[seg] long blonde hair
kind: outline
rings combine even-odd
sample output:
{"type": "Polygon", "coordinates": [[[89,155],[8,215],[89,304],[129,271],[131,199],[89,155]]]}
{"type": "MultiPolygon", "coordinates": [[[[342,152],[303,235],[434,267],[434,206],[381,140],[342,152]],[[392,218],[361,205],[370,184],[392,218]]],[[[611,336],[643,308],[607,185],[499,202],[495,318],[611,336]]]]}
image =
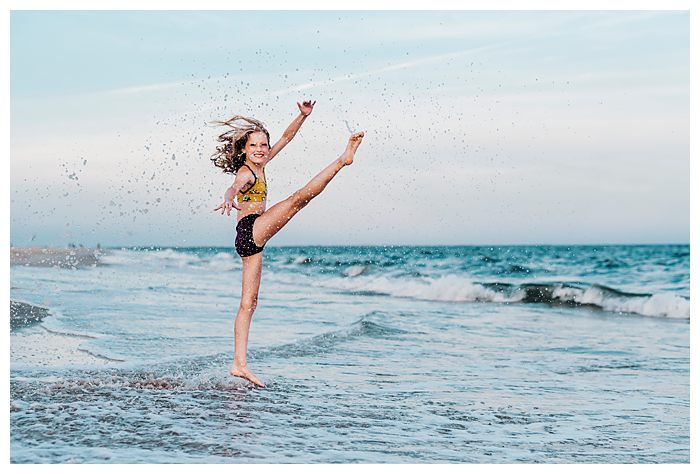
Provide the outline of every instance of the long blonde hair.
{"type": "Polygon", "coordinates": [[[269,143],[270,137],[269,133],[262,122],[252,118],[237,115],[226,121],[214,121],[211,123],[222,126],[226,126],[230,129],[219,135],[217,141],[224,144],[216,147],[216,152],[212,154],[211,159],[216,167],[222,168],[223,172],[235,174],[245,161],[246,157],[243,150],[251,133],[262,132],[266,134],[269,143]]]}

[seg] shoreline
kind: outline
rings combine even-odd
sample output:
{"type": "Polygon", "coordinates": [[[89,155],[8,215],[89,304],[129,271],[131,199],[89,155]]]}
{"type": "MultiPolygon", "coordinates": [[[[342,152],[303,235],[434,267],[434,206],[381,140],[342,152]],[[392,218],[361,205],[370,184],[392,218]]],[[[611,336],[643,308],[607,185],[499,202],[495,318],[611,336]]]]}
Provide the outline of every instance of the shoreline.
{"type": "Polygon", "coordinates": [[[68,365],[106,365],[117,362],[124,362],[124,360],[111,358],[94,353],[81,347],[84,342],[95,337],[67,333],[49,329],[42,324],[45,318],[53,316],[50,309],[24,302],[10,299],[10,359],[11,367],[19,364],[32,366],[57,367],[68,365]]]}
{"type": "Polygon", "coordinates": [[[55,368],[74,365],[87,366],[98,365],[102,366],[111,365],[122,361],[95,354],[81,347],[82,343],[91,338],[59,333],[48,329],[41,325],[24,328],[20,331],[12,331],[10,335],[10,368],[20,368],[24,366],[37,367],[51,367],[55,368]]]}

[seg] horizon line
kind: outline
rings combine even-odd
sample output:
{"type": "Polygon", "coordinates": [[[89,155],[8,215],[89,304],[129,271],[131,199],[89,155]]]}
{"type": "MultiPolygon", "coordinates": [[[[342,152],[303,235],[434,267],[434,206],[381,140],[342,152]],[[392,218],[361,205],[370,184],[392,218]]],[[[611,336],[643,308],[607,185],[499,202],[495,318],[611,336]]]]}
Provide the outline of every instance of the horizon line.
{"type": "MultiPolygon", "coordinates": [[[[587,246],[658,246],[681,245],[690,246],[690,242],[628,243],[614,242],[610,243],[525,243],[487,244],[369,244],[300,244],[278,245],[267,245],[266,248],[296,248],[319,247],[506,247],[529,246],[550,246],[555,247],[578,246],[582,247],[587,246]]],[[[70,243],[62,246],[52,245],[11,245],[9,249],[28,248],[60,248],[107,249],[142,249],[215,248],[235,249],[234,245],[157,245],[153,244],[115,245],[106,245],[90,246],[70,243]]]]}

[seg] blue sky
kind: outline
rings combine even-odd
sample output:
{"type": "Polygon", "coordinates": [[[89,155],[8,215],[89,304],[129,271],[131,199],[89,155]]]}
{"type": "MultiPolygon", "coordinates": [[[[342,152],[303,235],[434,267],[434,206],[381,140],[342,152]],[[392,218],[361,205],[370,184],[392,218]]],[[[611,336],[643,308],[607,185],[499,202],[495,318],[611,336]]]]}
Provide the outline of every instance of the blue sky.
{"type": "Polygon", "coordinates": [[[296,100],[317,99],[317,108],[293,142],[268,167],[271,204],[285,198],[341,152],[351,128],[368,132],[356,161],[270,243],[275,245],[362,244],[660,243],[689,241],[689,14],[684,12],[476,12],[192,12],[74,12],[16,11],[11,13],[11,240],[14,245],[74,243],[112,245],[232,245],[235,221],[211,212],[232,180],[209,164],[217,130],[206,122],[242,113],[262,119],[276,139],[296,113],[296,100]]]}

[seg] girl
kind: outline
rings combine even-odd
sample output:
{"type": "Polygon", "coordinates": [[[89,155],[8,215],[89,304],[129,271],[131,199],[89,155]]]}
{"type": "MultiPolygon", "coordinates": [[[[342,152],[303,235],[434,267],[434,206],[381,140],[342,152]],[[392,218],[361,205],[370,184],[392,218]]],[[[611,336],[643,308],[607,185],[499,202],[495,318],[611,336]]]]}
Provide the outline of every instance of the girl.
{"type": "Polygon", "coordinates": [[[236,115],[226,122],[214,122],[230,128],[218,137],[218,141],[223,143],[212,157],[214,164],[225,172],[236,174],[232,185],[226,190],[223,201],[214,211],[220,210],[228,216],[234,207],[237,211],[238,222],[236,229],[235,247],[242,260],[242,287],[241,300],[234,326],[234,361],[228,372],[233,376],[241,377],[260,387],[266,386],[248,369],[246,356],[249,330],[252,316],[257,304],[262,268],[262,254],[265,244],[300,210],[319,194],[340,170],[353,162],[354,155],[362,140],[364,132],[351,134],[345,151],[303,187],[284,200],[266,210],[267,185],[265,175],[265,166],[290,142],[313,109],[315,102],[306,101],[301,104],[297,103],[300,113],[287,128],[280,139],[270,148],[269,133],[260,121],[236,115]]]}

